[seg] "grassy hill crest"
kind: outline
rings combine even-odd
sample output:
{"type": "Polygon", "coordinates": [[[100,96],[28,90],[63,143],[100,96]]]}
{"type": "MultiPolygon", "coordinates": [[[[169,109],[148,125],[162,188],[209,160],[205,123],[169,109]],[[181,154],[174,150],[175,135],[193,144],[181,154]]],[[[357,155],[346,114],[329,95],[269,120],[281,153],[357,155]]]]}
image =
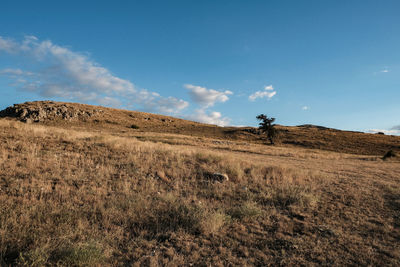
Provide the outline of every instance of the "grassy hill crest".
{"type": "MultiPolygon", "coordinates": [[[[267,143],[264,136],[259,134],[257,128],[251,127],[223,127],[186,120],[173,117],[143,112],[123,110],[83,104],[48,101],[36,101],[13,105],[0,112],[0,117],[6,117],[28,123],[36,123],[55,126],[66,126],[74,128],[85,128],[96,129],[100,131],[116,131],[122,133],[133,131],[178,134],[227,140],[238,140],[258,144],[267,143]]],[[[277,126],[279,133],[277,142],[279,146],[291,147],[291,146],[356,154],[371,155],[384,155],[388,150],[400,151],[400,137],[339,130],[315,125],[306,124],[298,126],[277,126]]]]}

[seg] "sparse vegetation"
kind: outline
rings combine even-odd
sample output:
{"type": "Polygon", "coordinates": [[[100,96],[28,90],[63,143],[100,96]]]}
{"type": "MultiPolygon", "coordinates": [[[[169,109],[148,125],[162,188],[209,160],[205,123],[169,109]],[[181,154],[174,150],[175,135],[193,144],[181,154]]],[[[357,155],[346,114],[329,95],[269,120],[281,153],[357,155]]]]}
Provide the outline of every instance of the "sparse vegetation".
{"type": "Polygon", "coordinates": [[[194,136],[128,130],[129,123],[107,124],[103,129],[75,125],[73,129],[55,125],[28,124],[0,118],[0,251],[0,266],[116,266],[137,264],[146,266],[229,265],[241,266],[290,265],[399,265],[400,259],[398,224],[398,161],[369,160],[370,156],[354,155],[294,147],[269,146],[267,151],[261,144],[194,136]],[[228,175],[229,180],[213,181],[208,176],[215,173],[228,175]]]}
{"type": "Polygon", "coordinates": [[[254,219],[262,215],[263,211],[257,204],[257,203],[251,201],[247,201],[245,202],[239,206],[233,208],[229,211],[232,218],[241,220],[245,220],[254,219]]]}
{"type": "Polygon", "coordinates": [[[393,150],[388,150],[390,151],[386,152],[382,159],[385,160],[389,158],[393,158],[398,156],[397,155],[393,150]]]}

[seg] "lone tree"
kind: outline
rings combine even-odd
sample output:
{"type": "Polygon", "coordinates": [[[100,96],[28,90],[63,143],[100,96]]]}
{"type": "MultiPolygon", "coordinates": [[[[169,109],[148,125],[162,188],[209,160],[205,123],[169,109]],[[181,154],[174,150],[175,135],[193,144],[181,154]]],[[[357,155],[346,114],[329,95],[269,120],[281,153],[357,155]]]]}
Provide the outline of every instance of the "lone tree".
{"type": "Polygon", "coordinates": [[[276,135],[276,129],[273,127],[276,125],[272,124],[275,120],[275,118],[268,118],[266,115],[262,114],[261,114],[256,117],[256,119],[261,121],[259,124],[259,129],[264,133],[266,133],[267,137],[271,144],[274,144],[274,140],[276,135]]]}

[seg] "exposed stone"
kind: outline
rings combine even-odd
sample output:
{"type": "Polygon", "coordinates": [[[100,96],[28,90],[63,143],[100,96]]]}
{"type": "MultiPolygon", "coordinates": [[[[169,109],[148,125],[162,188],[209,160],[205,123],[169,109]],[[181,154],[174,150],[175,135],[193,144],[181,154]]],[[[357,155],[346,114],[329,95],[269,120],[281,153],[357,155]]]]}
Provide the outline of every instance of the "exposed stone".
{"type": "Polygon", "coordinates": [[[41,102],[29,102],[22,104],[16,104],[11,107],[9,107],[4,110],[0,111],[0,117],[14,117],[25,123],[40,122],[51,120],[60,119],[71,121],[72,120],[84,120],[90,117],[96,116],[99,113],[103,112],[103,110],[95,110],[97,109],[89,110],[82,110],[76,105],[68,105],[60,103],[56,103],[49,101],[43,101],[41,102]]]}
{"type": "Polygon", "coordinates": [[[204,175],[207,180],[215,181],[220,182],[229,181],[229,178],[227,174],[219,173],[205,173],[205,175],[204,175]]]}

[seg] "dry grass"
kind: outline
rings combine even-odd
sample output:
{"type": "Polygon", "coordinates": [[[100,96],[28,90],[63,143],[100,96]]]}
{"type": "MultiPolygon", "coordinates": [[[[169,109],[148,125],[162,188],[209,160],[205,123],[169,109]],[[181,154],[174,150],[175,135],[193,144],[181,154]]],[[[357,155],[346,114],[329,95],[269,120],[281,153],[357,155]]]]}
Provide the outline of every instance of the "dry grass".
{"type": "MultiPolygon", "coordinates": [[[[50,116],[45,119],[41,120],[40,124],[77,129],[84,132],[89,128],[93,131],[122,136],[136,136],[144,139],[156,137],[155,141],[175,144],[177,141],[174,135],[185,135],[187,139],[178,138],[180,142],[192,141],[194,139],[211,139],[222,149],[229,148],[230,143],[241,142],[245,148],[250,144],[264,144],[268,143],[266,136],[253,133],[255,129],[250,127],[221,127],[155,114],[93,106],[75,103],[67,103],[47,101],[36,101],[15,105],[18,110],[27,109],[36,110],[41,107],[43,111],[54,108],[71,110],[77,113],[90,113],[95,115],[89,117],[85,116],[79,118],[63,120],[61,116],[50,116]]],[[[307,148],[352,154],[377,156],[382,157],[389,149],[400,154],[400,137],[376,134],[369,134],[357,132],[343,131],[311,125],[294,127],[277,126],[278,134],[276,142],[280,147],[291,148],[307,148]]],[[[292,154],[291,150],[286,149],[285,153],[292,154]]],[[[3,115],[0,111],[0,116],[10,116],[10,114],[3,115]]]]}
{"type": "Polygon", "coordinates": [[[246,143],[239,140],[226,141],[207,137],[141,132],[100,131],[96,129],[78,128],[71,130],[59,127],[31,125],[0,119],[0,265],[41,266],[86,266],[121,265],[170,266],[195,264],[200,266],[217,265],[263,266],[268,265],[400,265],[399,230],[399,163],[395,161],[383,161],[379,157],[354,155],[298,148],[274,147],[246,143]],[[218,182],[206,178],[213,173],[226,173],[230,181],[218,182]]]}

